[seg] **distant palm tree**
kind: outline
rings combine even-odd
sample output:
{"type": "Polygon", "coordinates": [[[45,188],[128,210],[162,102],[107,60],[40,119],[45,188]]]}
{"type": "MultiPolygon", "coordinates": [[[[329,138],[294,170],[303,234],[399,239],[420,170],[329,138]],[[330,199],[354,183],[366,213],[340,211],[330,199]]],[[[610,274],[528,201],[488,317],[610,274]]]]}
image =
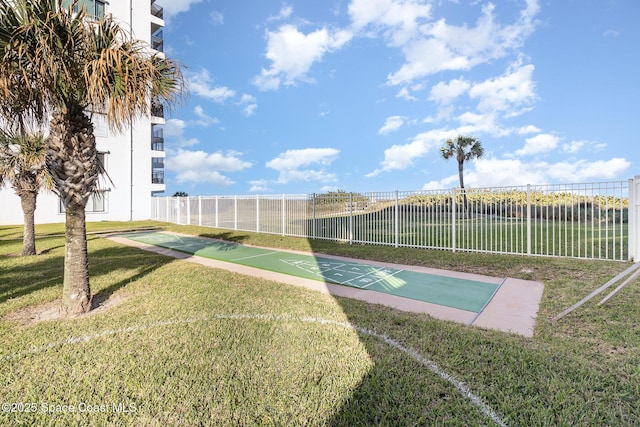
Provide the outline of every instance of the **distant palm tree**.
{"type": "Polygon", "coordinates": [[[484,152],[481,142],[475,138],[459,135],[454,139],[448,139],[443,147],[440,148],[441,155],[445,160],[455,156],[458,163],[458,172],[460,185],[463,195],[464,203],[464,207],[468,212],[468,203],[464,185],[463,168],[464,170],[464,162],[476,158],[481,158],[484,152]]]}
{"type": "Polygon", "coordinates": [[[87,112],[105,113],[109,126],[116,131],[123,131],[139,114],[149,114],[152,104],[160,102],[172,106],[182,93],[184,82],[179,64],[152,50],[147,43],[134,39],[109,15],[99,21],[92,21],[82,7],[79,12],[72,12],[77,0],[65,9],[58,0],[0,0],[0,97],[11,101],[0,101],[0,114],[8,121],[15,117],[16,93],[21,95],[21,115],[33,117],[42,123],[50,119],[46,164],[65,209],[66,246],[64,268],[63,302],[68,315],[80,314],[91,309],[91,295],[89,283],[85,212],[86,202],[96,188],[99,168],[93,125],[87,112]]]}
{"type": "Polygon", "coordinates": [[[36,206],[37,195],[42,188],[49,190],[53,188],[52,180],[45,167],[46,144],[42,134],[14,133],[0,132],[0,187],[6,183],[10,184],[20,199],[24,217],[23,247],[22,255],[36,255],[35,234],[35,224],[34,217],[36,206]]]}

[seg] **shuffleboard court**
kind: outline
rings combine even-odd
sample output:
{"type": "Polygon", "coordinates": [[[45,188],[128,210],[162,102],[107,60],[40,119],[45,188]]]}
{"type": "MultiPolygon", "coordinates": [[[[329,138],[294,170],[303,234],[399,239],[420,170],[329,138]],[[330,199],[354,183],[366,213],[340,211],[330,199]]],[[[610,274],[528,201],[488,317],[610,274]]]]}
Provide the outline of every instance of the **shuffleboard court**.
{"type": "Polygon", "coordinates": [[[139,232],[120,236],[136,242],[157,246],[197,256],[295,276],[299,277],[388,294],[476,313],[480,313],[500,288],[500,283],[431,274],[370,264],[366,262],[346,261],[327,257],[261,248],[197,237],[172,234],[161,232],[139,232]]]}

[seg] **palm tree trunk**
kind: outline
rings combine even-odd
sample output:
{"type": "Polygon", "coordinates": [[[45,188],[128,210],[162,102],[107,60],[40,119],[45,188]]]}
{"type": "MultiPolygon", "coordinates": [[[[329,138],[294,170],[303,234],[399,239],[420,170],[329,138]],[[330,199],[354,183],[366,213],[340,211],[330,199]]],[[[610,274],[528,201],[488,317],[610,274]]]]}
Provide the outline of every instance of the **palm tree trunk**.
{"type": "Polygon", "coordinates": [[[72,316],[84,313],[90,310],[91,306],[91,296],[89,280],[88,261],[85,214],[85,207],[78,204],[71,204],[66,210],[65,247],[63,301],[67,314],[72,316]]]}
{"type": "Polygon", "coordinates": [[[23,256],[36,255],[35,234],[34,215],[36,207],[37,192],[30,192],[24,192],[20,194],[20,198],[23,212],[24,223],[23,238],[23,249],[22,254],[23,256]]]}
{"type": "Polygon", "coordinates": [[[68,315],[76,315],[89,311],[91,307],[91,297],[89,279],[85,215],[85,207],[88,199],[96,187],[98,172],[97,150],[91,121],[81,108],[77,106],[63,113],[55,113],[51,121],[46,159],[47,167],[55,184],[55,190],[61,198],[66,211],[66,242],[65,249],[63,303],[68,315]]]}
{"type": "Polygon", "coordinates": [[[459,179],[461,190],[463,197],[463,203],[464,211],[468,214],[466,215],[470,218],[471,214],[469,211],[468,206],[468,202],[466,192],[464,185],[463,170],[463,161],[458,160],[458,167],[459,179]]]}

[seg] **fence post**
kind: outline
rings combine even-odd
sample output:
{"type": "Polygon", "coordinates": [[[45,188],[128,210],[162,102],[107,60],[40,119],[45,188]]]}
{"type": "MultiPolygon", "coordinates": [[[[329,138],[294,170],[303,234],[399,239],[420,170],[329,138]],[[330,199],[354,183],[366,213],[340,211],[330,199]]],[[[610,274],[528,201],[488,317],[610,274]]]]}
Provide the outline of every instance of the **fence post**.
{"type": "Polygon", "coordinates": [[[234,195],[234,230],[238,231],[238,210],[237,195],[234,195]]]}
{"type": "MultiPolygon", "coordinates": [[[[636,175],[635,177],[629,180],[628,218],[628,231],[629,235],[628,239],[629,251],[629,260],[633,259],[636,262],[640,261],[640,175],[636,175]]],[[[621,211],[621,216],[624,214],[621,211]]]]}
{"type": "Polygon", "coordinates": [[[526,236],[527,240],[527,255],[531,255],[531,238],[532,234],[531,221],[531,215],[532,211],[531,206],[531,188],[530,184],[527,184],[527,220],[526,218],[527,234],[526,236]]]}
{"type": "Polygon", "coordinates": [[[166,202],[166,222],[171,222],[170,207],[170,199],[168,196],[165,198],[166,202]]]}
{"type": "Polygon", "coordinates": [[[180,201],[180,197],[175,197],[174,199],[175,207],[176,223],[180,225],[182,225],[180,201]]]}
{"type": "Polygon", "coordinates": [[[456,252],[457,246],[456,218],[457,214],[456,209],[457,205],[456,200],[457,195],[456,194],[456,189],[451,189],[451,207],[452,217],[451,222],[452,226],[451,235],[451,246],[452,252],[456,252]]]}
{"type": "Polygon", "coordinates": [[[282,194],[282,236],[285,236],[286,226],[286,203],[285,194],[282,194]]]}
{"type": "Polygon", "coordinates": [[[259,221],[260,217],[259,198],[259,195],[256,195],[256,232],[260,233],[260,225],[259,221]]]}
{"type": "Polygon", "coordinates": [[[216,228],[220,227],[219,226],[219,196],[215,196],[215,215],[214,223],[216,228]]]}
{"type": "Polygon", "coordinates": [[[201,196],[198,196],[198,225],[201,226],[202,226],[202,209],[201,196]]]}
{"type": "Polygon", "coordinates": [[[399,193],[396,189],[395,194],[394,223],[395,245],[394,245],[397,249],[399,246],[399,193]]]}
{"type": "Polygon", "coordinates": [[[312,195],[312,238],[315,239],[316,237],[316,195],[314,192],[312,195]]]}
{"type": "Polygon", "coordinates": [[[191,225],[191,198],[189,197],[185,197],[185,202],[184,200],[186,212],[186,221],[187,225],[191,225]]]}
{"type": "Polygon", "coordinates": [[[353,244],[353,193],[349,193],[349,223],[348,232],[349,240],[349,244],[353,244]]]}

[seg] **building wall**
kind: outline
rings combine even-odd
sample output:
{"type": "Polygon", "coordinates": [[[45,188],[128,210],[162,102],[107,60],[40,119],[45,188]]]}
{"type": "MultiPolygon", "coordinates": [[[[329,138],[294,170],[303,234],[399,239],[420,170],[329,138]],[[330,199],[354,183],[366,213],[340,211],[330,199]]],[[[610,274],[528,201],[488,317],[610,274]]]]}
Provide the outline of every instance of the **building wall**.
{"type": "MultiPolygon", "coordinates": [[[[86,217],[87,221],[121,221],[149,219],[151,214],[151,194],[165,191],[164,184],[152,184],[151,157],[164,157],[164,151],[151,151],[151,117],[142,116],[135,119],[132,127],[121,133],[116,133],[108,129],[103,116],[95,113],[92,118],[98,151],[105,153],[105,166],[110,179],[102,180],[100,186],[106,190],[106,212],[87,212],[86,217]]],[[[150,43],[151,37],[151,0],[111,0],[106,7],[106,13],[111,13],[127,30],[132,18],[133,37],[150,43]]],[[[23,224],[23,215],[19,199],[8,185],[0,191],[0,225],[23,224]]],[[[58,197],[54,194],[43,192],[39,193],[35,215],[36,223],[47,223],[64,222],[65,216],[60,210],[58,197]]],[[[154,118],[154,123],[164,123],[164,119],[154,118]]],[[[153,18],[156,25],[164,23],[157,18],[153,18]]]]}

